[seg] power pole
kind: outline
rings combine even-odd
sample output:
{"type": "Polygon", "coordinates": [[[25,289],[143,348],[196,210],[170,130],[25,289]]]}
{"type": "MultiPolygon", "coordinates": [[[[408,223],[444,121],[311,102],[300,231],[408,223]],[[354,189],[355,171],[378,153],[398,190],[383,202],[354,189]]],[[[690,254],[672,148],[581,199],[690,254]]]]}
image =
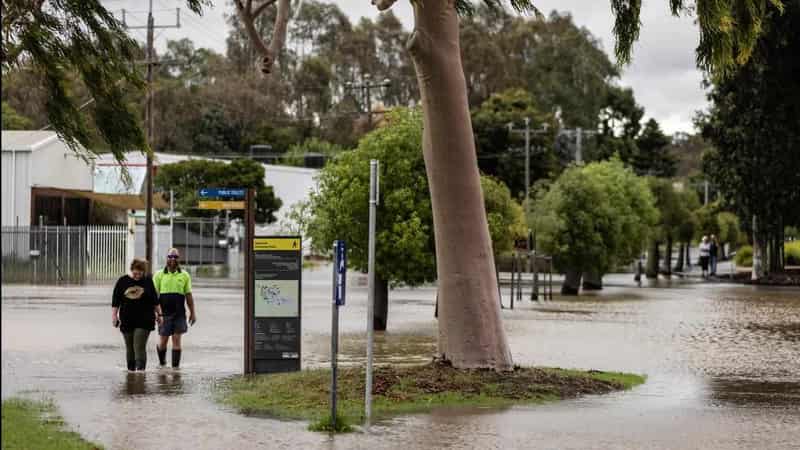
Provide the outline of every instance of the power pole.
{"type": "Polygon", "coordinates": [[[351,89],[358,89],[362,91],[362,96],[366,101],[366,106],[368,117],[368,127],[372,129],[372,114],[373,116],[371,97],[371,89],[384,88],[391,85],[391,81],[387,78],[381,81],[373,82],[372,83],[370,74],[365,74],[364,77],[365,81],[361,83],[357,84],[350,82],[345,83],[346,88],[351,89]]]}
{"type": "MultiPolygon", "coordinates": [[[[509,133],[523,133],[525,137],[525,218],[527,224],[530,212],[529,189],[530,191],[530,137],[531,133],[538,134],[547,132],[547,123],[543,124],[541,129],[537,130],[531,130],[530,125],[530,118],[526,117],[524,120],[525,124],[525,130],[513,130],[513,123],[508,124],[509,133]]],[[[531,247],[531,229],[528,227],[528,234],[526,237],[526,250],[530,253],[531,247]]]]}
{"type": "Polygon", "coordinates": [[[583,135],[593,135],[597,134],[597,131],[591,131],[585,130],[580,127],[573,129],[565,129],[560,132],[570,136],[575,136],[576,141],[575,162],[579,164],[583,164],[583,154],[582,149],[583,135]]]}
{"type": "Polygon", "coordinates": [[[153,250],[152,246],[153,230],[152,212],[153,198],[153,161],[152,156],[154,130],[153,109],[154,90],[152,86],[155,66],[160,63],[155,59],[154,44],[154,28],[180,28],[180,9],[176,8],[176,25],[155,25],[153,14],[153,1],[149,0],[149,4],[147,26],[128,26],[125,21],[126,11],[122,9],[123,25],[128,29],[147,29],[147,58],[145,62],[147,69],[146,75],[147,87],[147,92],[145,113],[146,117],[147,139],[150,150],[147,154],[146,165],[146,208],[145,231],[145,257],[151,268],[153,264],[152,258],[153,250]]]}

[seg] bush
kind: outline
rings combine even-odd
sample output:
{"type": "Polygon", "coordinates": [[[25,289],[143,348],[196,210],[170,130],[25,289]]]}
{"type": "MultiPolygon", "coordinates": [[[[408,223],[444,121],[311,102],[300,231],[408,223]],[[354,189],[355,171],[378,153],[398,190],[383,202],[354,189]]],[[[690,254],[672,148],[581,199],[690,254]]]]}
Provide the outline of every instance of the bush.
{"type": "Polygon", "coordinates": [[[737,266],[750,267],[752,266],[753,258],[753,249],[751,245],[746,245],[739,248],[735,256],[734,260],[737,266]]]}
{"type": "Polygon", "coordinates": [[[784,245],[784,257],[785,265],[789,266],[790,265],[794,266],[796,265],[800,265],[800,241],[793,241],[791,242],[786,242],[784,245]]]}

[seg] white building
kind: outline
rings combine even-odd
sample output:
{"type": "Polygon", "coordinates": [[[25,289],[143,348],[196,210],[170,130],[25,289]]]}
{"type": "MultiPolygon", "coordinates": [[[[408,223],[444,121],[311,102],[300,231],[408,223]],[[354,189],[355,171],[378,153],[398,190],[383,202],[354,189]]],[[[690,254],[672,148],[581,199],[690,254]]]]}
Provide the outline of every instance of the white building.
{"type": "Polygon", "coordinates": [[[84,197],[66,192],[70,190],[90,192],[93,190],[93,167],[79,157],[53,131],[8,131],[2,130],[2,226],[26,226],[38,223],[38,216],[44,216],[46,222],[52,224],[61,224],[65,221],[69,224],[85,224],[90,214],[91,201],[84,197]]]}

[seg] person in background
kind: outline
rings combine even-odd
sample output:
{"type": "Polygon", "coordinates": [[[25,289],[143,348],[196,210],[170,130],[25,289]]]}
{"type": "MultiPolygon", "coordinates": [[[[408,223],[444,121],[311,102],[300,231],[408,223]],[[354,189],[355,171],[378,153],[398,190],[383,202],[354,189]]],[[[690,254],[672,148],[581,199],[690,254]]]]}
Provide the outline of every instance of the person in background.
{"type": "Polygon", "coordinates": [[[710,276],[716,276],[717,262],[719,249],[717,240],[716,236],[712,234],[710,238],[709,247],[710,245],[709,252],[710,276]]]}
{"type": "Polygon", "coordinates": [[[181,355],[181,336],[188,331],[185,305],[188,305],[189,313],[188,324],[193,325],[196,321],[196,317],[194,300],[192,295],[191,278],[188,272],[181,269],[179,262],[180,252],[175,248],[170,248],[167,255],[166,267],[158,271],[153,279],[163,313],[163,321],[159,328],[160,341],[157,348],[160,365],[165,367],[168,340],[172,339],[172,357],[171,362],[173,368],[179,368],[181,355]]]}
{"type": "Polygon", "coordinates": [[[154,330],[156,321],[160,324],[161,318],[161,309],[152,279],[145,276],[147,269],[147,262],[141,259],[134,258],[130,267],[131,275],[124,275],[117,282],[114,288],[112,298],[112,325],[119,328],[124,338],[126,350],[127,367],[129,371],[144,371],[146,367],[146,345],[150,332],[154,330]]]}
{"type": "Polygon", "coordinates": [[[699,251],[700,263],[702,271],[702,276],[704,279],[708,277],[708,273],[710,252],[710,244],[707,236],[703,236],[701,242],[699,246],[699,251]]]}

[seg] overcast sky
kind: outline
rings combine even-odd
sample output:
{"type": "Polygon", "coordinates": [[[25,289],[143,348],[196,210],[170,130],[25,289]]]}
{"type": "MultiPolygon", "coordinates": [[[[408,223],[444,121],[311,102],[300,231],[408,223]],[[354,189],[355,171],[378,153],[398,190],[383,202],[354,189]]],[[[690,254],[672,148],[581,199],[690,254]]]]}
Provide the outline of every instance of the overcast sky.
{"type": "MultiPolygon", "coordinates": [[[[641,17],[642,27],[640,38],[634,49],[632,63],[622,70],[621,85],[633,87],[637,101],[646,108],[646,117],[655,117],[667,133],[679,131],[693,132],[692,119],[696,110],[706,108],[705,96],[701,86],[702,74],[696,69],[694,50],[698,41],[697,27],[689,17],[674,18],[670,13],[667,0],[652,0],[643,2],[641,17]]],[[[194,15],[187,10],[184,2],[176,0],[153,0],[156,25],[174,23],[174,8],[181,7],[181,29],[156,30],[156,46],[163,50],[167,39],[191,38],[198,47],[207,47],[224,54],[228,27],[223,16],[233,12],[233,5],[227,0],[213,0],[214,6],[201,16],[194,15]]],[[[614,42],[612,38],[613,18],[608,0],[535,0],[537,6],[546,15],[553,10],[570,13],[577,25],[586,28],[599,39],[607,53],[612,54],[614,42]]],[[[131,25],[144,25],[146,21],[146,1],[105,0],[104,4],[116,14],[125,7],[127,20],[131,25]]],[[[362,16],[375,17],[378,13],[368,0],[323,0],[335,2],[355,21],[362,16]]],[[[399,0],[392,9],[409,30],[414,23],[409,0],[399,0]]],[[[145,30],[133,30],[133,34],[141,41],[145,38],[145,30]]]]}

